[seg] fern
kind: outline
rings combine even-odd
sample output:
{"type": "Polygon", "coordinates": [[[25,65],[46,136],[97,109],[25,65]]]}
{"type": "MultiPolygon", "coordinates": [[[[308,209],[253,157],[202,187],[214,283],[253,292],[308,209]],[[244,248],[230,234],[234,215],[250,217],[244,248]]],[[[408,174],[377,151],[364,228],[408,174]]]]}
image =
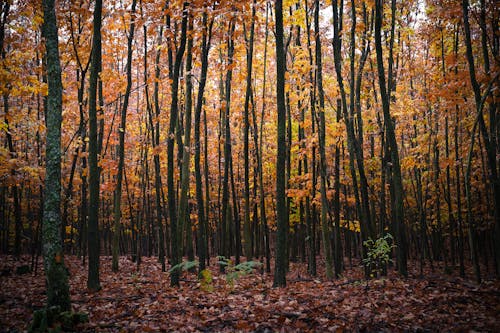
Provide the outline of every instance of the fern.
{"type": "Polygon", "coordinates": [[[171,274],[176,271],[187,271],[191,269],[199,266],[199,262],[195,260],[196,261],[184,261],[178,264],[171,267],[169,271],[170,275],[171,274]]]}

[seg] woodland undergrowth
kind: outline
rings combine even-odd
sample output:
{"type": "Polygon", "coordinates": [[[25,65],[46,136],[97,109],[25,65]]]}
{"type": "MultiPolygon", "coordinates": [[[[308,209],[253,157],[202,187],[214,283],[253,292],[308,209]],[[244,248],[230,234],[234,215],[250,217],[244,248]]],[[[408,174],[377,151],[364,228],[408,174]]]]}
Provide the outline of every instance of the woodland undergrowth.
{"type": "MultiPolygon", "coordinates": [[[[86,288],[86,268],[77,257],[67,256],[65,260],[70,274],[72,310],[89,313],[90,322],[78,325],[80,331],[92,332],[235,331],[401,331],[427,332],[444,331],[500,331],[500,281],[486,280],[479,286],[470,280],[452,277],[443,273],[444,269],[435,264],[433,272],[427,265],[421,278],[417,263],[408,267],[415,267],[407,279],[401,278],[390,268],[386,277],[364,281],[362,267],[357,264],[347,269],[345,275],[338,279],[327,281],[321,268],[317,277],[308,276],[306,263],[290,263],[287,288],[272,288],[272,276],[257,268],[253,273],[242,275],[228,283],[227,276],[219,272],[215,258],[210,265],[210,289],[198,280],[196,272],[182,272],[180,288],[170,288],[168,272],[163,272],[156,258],[144,258],[140,268],[126,257],[120,257],[120,272],[111,272],[111,257],[101,257],[101,279],[102,290],[96,293],[89,293],[86,288]]],[[[17,262],[10,256],[2,256],[0,262],[0,332],[27,330],[34,311],[44,306],[45,296],[43,265],[38,263],[38,273],[16,274],[16,267],[30,262],[28,256],[17,262]]]]}

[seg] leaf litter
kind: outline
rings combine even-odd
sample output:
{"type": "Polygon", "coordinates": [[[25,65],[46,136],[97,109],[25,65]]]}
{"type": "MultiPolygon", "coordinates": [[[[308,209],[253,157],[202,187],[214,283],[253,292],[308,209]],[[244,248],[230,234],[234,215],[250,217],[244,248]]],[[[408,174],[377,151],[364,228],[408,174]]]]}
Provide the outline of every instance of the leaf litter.
{"type": "MultiPolygon", "coordinates": [[[[416,271],[405,280],[390,270],[387,277],[365,281],[360,267],[347,270],[341,278],[330,281],[324,280],[324,271],[318,270],[318,277],[309,277],[305,263],[290,263],[286,288],[272,288],[273,276],[258,269],[253,274],[242,276],[231,284],[227,283],[224,274],[220,273],[215,263],[211,265],[213,292],[202,290],[195,273],[183,272],[180,289],[171,287],[168,273],[162,271],[157,259],[145,257],[139,271],[136,264],[124,257],[120,258],[120,272],[111,272],[111,257],[101,257],[101,291],[89,294],[86,287],[86,267],[76,256],[66,256],[65,261],[70,274],[70,288],[73,311],[89,312],[90,322],[79,326],[81,332],[178,332],[289,331],[331,332],[354,331],[397,331],[424,332],[447,331],[500,331],[500,280],[487,280],[479,285],[464,279],[429,271],[421,278],[416,271]]],[[[35,311],[45,305],[45,281],[41,262],[37,274],[15,275],[15,268],[30,259],[18,261],[9,256],[1,256],[0,271],[7,273],[0,276],[0,331],[26,331],[35,311]]]]}

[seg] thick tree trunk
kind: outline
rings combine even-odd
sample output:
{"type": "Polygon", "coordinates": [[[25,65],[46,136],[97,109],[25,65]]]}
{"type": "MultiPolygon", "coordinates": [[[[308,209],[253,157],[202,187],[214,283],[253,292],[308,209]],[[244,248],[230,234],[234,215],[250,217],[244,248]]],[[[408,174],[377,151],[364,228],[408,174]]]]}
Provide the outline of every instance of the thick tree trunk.
{"type": "Polygon", "coordinates": [[[47,66],[48,91],[46,117],[47,130],[46,139],[46,169],[43,220],[43,254],[46,279],[47,307],[58,306],[60,311],[67,311],[71,310],[67,269],[64,264],[62,241],[60,234],[61,217],[60,212],[61,196],[61,132],[62,110],[62,88],[61,71],[59,55],[57,20],[53,0],[43,0],[44,15],[43,34],[45,38],[47,66]]]}

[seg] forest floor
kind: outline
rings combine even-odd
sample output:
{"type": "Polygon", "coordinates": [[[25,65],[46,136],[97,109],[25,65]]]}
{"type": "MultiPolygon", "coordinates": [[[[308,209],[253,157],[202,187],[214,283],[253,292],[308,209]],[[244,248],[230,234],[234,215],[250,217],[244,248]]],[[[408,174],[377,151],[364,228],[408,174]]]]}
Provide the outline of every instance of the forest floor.
{"type": "MultiPolygon", "coordinates": [[[[425,332],[448,331],[485,331],[500,332],[500,281],[488,280],[479,285],[471,281],[446,275],[436,268],[433,272],[426,266],[425,277],[418,277],[418,271],[411,272],[409,278],[403,279],[391,271],[386,278],[364,281],[361,267],[349,268],[341,279],[326,281],[322,270],[318,270],[318,278],[312,278],[306,273],[306,263],[291,263],[286,288],[272,288],[273,276],[260,271],[240,277],[231,284],[214,263],[210,268],[213,274],[210,292],[198,282],[195,273],[183,272],[180,288],[171,288],[168,273],[162,272],[156,258],[144,258],[140,269],[125,257],[120,258],[120,273],[111,273],[111,257],[101,257],[101,291],[89,294],[86,288],[87,269],[75,256],[66,256],[66,263],[69,269],[73,310],[88,312],[91,322],[78,326],[79,331],[96,332],[227,331],[322,331],[404,331],[425,332]]],[[[11,256],[0,256],[0,332],[25,331],[31,322],[33,311],[43,307],[45,299],[43,264],[39,264],[38,274],[16,275],[16,267],[29,262],[29,258],[16,262],[11,256]]]]}

